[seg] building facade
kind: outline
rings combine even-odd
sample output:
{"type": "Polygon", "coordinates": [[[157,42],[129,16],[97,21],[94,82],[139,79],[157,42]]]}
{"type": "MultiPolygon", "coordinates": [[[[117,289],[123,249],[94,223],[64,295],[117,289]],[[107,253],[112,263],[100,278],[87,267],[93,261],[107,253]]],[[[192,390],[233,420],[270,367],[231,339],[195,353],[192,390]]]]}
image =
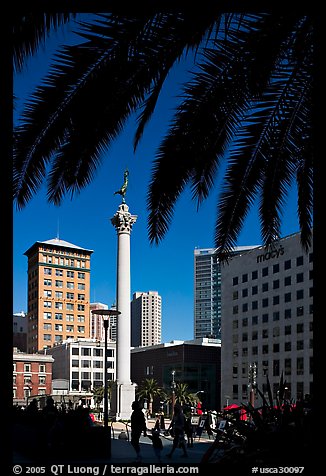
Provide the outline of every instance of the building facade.
{"type": "MultiPolygon", "coordinates": [[[[105,362],[104,343],[95,339],[69,339],[52,347],[46,350],[46,354],[52,356],[54,360],[53,367],[53,380],[63,380],[67,382],[67,390],[69,395],[78,394],[82,392],[89,392],[96,387],[104,386],[104,376],[105,362]]],[[[108,371],[107,375],[108,381],[115,381],[115,362],[116,346],[115,342],[108,342],[107,353],[108,359],[108,363],[107,367],[108,371]]]]}
{"type": "Polygon", "coordinates": [[[23,352],[27,352],[27,320],[26,313],[22,311],[22,312],[13,314],[13,346],[23,352]]]}
{"type": "Polygon", "coordinates": [[[279,240],[267,247],[260,247],[232,258],[228,264],[222,267],[222,400],[237,403],[248,401],[251,385],[256,382],[259,389],[265,393],[267,389],[267,376],[272,388],[274,399],[277,395],[281,374],[286,381],[286,398],[297,399],[313,392],[313,257],[312,248],[306,253],[300,244],[300,234],[296,233],[279,240]],[[252,370],[255,374],[253,382],[252,370]]]}
{"type": "Polygon", "coordinates": [[[52,357],[39,354],[28,354],[19,350],[14,347],[13,352],[13,404],[24,405],[28,404],[28,399],[36,396],[52,394],[52,371],[53,359],[52,357]]]}
{"type": "Polygon", "coordinates": [[[31,353],[48,348],[70,337],[76,338],[89,337],[90,329],[90,258],[93,251],[85,249],[62,240],[56,238],[47,241],[34,243],[24,254],[28,257],[28,308],[27,317],[28,321],[27,344],[27,351],[31,353]]]}
{"type": "Polygon", "coordinates": [[[162,300],[157,291],[149,291],[147,292],[137,292],[133,294],[133,299],[131,303],[131,346],[134,347],[155,345],[161,343],[162,300]]]}
{"type": "MultiPolygon", "coordinates": [[[[221,339],[221,267],[214,248],[207,248],[203,249],[194,249],[194,338],[209,337],[221,339]]],[[[240,253],[253,248],[252,246],[235,247],[234,254],[240,253]]]]}
{"type": "MultiPolygon", "coordinates": [[[[90,304],[90,338],[93,339],[104,341],[105,337],[104,332],[103,317],[98,314],[93,314],[92,311],[101,309],[106,310],[108,309],[108,305],[101,303],[97,302],[90,304]]],[[[116,342],[117,334],[117,316],[109,316],[108,323],[108,339],[116,342]]],[[[116,305],[112,305],[110,309],[116,309],[116,305]]]]}
{"type": "Polygon", "coordinates": [[[221,366],[221,343],[218,339],[201,338],[187,341],[174,341],[147,347],[136,347],[131,350],[131,371],[132,381],[141,387],[143,381],[147,379],[155,379],[159,387],[164,388],[167,394],[171,393],[172,371],[175,370],[174,379],[175,383],[184,383],[188,385],[188,389],[190,393],[201,392],[201,398],[206,409],[216,410],[220,410],[220,388],[221,366]]]}

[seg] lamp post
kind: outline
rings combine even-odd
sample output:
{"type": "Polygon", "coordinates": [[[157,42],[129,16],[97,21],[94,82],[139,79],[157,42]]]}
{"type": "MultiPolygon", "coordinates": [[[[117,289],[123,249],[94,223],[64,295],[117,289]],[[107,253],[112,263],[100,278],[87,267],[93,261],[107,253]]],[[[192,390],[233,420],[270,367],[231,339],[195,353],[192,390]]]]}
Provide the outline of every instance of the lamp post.
{"type": "Polygon", "coordinates": [[[175,370],[172,370],[171,372],[172,378],[172,382],[171,386],[172,390],[172,415],[174,411],[175,401],[175,386],[176,388],[175,379],[175,370]]]}
{"type": "Polygon", "coordinates": [[[108,385],[107,372],[108,368],[107,357],[107,346],[108,334],[109,316],[118,316],[121,312],[113,309],[96,309],[92,310],[92,314],[101,315],[103,320],[104,332],[105,336],[104,351],[104,357],[105,361],[104,370],[104,421],[103,419],[104,424],[104,428],[108,429],[108,385]]]}

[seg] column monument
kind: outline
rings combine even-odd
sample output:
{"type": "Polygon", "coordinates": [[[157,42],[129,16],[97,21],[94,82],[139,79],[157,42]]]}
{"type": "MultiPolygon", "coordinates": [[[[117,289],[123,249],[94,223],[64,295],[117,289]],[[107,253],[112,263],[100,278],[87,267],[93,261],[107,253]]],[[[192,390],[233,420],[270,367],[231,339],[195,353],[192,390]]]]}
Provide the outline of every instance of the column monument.
{"type": "Polygon", "coordinates": [[[129,208],[125,201],[125,197],[128,183],[128,171],[126,170],[124,174],[124,183],[121,189],[114,193],[122,195],[122,202],[119,206],[117,211],[111,220],[112,225],[116,228],[118,237],[117,254],[117,270],[116,307],[120,314],[117,319],[116,364],[116,381],[112,388],[111,403],[111,416],[117,420],[124,419],[129,419],[132,411],[131,405],[135,398],[135,390],[136,386],[132,383],[130,378],[131,360],[130,352],[131,342],[130,290],[130,236],[133,224],[137,221],[137,216],[130,213],[129,208]]]}

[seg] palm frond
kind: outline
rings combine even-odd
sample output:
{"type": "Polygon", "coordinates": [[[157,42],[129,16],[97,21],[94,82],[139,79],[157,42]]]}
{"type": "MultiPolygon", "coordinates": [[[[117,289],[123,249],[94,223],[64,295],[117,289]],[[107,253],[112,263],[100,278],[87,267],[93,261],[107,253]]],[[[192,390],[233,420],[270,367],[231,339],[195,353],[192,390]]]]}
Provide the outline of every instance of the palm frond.
{"type": "Polygon", "coordinates": [[[44,45],[46,38],[54,31],[69,21],[76,18],[76,13],[63,13],[37,12],[25,12],[20,14],[14,15],[13,28],[13,58],[14,68],[16,72],[21,72],[26,64],[27,59],[34,55],[41,45],[44,45]]]}

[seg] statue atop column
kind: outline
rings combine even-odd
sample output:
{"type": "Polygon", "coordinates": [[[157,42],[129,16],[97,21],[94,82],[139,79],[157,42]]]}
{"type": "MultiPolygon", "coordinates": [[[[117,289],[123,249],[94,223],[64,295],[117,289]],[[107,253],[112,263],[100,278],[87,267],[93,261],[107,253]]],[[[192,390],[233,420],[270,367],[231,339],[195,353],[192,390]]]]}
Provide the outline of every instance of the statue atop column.
{"type": "Polygon", "coordinates": [[[124,182],[120,189],[115,192],[114,195],[119,194],[122,196],[122,203],[126,203],[125,201],[125,197],[127,190],[128,184],[128,180],[129,172],[127,168],[124,173],[124,182]]]}

